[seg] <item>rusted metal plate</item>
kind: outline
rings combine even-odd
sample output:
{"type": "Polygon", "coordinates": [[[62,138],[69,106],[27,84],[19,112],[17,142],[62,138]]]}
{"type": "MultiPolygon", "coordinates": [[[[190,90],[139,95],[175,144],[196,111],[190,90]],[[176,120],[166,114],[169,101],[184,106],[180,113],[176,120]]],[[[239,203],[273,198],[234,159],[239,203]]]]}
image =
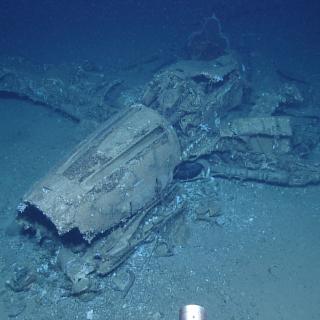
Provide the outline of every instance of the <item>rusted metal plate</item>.
{"type": "Polygon", "coordinates": [[[152,203],[165,189],[172,181],[173,170],[180,160],[180,149],[179,142],[174,130],[168,122],[154,110],[147,108],[142,105],[136,105],[120,113],[110,121],[104,124],[78,146],[70,157],[59,167],[33,186],[31,190],[25,195],[20,212],[20,219],[28,219],[28,214],[33,210],[39,210],[54,224],[60,236],[74,229],[78,229],[84,238],[89,242],[99,234],[127,220],[152,203]]]}

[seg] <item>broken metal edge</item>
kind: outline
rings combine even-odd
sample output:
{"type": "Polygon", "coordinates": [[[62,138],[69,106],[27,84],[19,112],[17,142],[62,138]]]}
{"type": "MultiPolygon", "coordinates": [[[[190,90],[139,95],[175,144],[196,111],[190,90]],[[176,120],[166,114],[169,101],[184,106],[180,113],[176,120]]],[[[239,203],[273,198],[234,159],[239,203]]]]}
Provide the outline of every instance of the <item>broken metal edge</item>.
{"type": "Polygon", "coordinates": [[[94,232],[81,232],[79,228],[75,227],[65,230],[59,230],[46,213],[46,212],[34,203],[26,200],[22,201],[16,208],[18,214],[16,218],[18,224],[22,227],[24,231],[36,234],[39,234],[40,238],[45,237],[75,242],[84,242],[89,245],[101,238],[106,236],[113,231],[126,225],[128,226],[136,216],[142,215],[145,216],[165,198],[167,198],[169,193],[174,189],[173,185],[169,185],[163,192],[163,196],[160,198],[156,198],[152,201],[148,203],[142,208],[126,218],[119,221],[119,223],[113,225],[109,228],[98,233],[94,232]]]}
{"type": "Polygon", "coordinates": [[[89,244],[97,235],[94,236],[94,237],[89,234],[82,234],[78,228],[74,228],[66,231],[58,230],[55,224],[51,220],[48,216],[40,207],[33,203],[29,201],[22,201],[17,207],[17,215],[16,219],[18,223],[23,229],[24,231],[36,234],[40,233],[39,234],[40,238],[48,237],[51,238],[60,239],[62,242],[66,237],[70,237],[78,238],[73,240],[75,240],[89,244]]]}
{"type": "Polygon", "coordinates": [[[54,224],[44,212],[35,204],[28,201],[23,201],[18,205],[17,210],[18,214],[17,219],[20,225],[21,225],[26,229],[36,229],[36,225],[35,224],[44,226],[45,227],[49,230],[55,233],[56,233],[57,236],[61,235],[58,230],[54,224]]]}

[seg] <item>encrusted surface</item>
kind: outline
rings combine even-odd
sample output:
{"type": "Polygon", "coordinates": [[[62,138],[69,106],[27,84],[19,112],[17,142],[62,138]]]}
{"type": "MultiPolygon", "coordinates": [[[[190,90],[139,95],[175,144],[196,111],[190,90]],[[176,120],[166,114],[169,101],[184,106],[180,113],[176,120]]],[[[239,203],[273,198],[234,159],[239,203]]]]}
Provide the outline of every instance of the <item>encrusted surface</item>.
{"type": "Polygon", "coordinates": [[[180,160],[180,149],[178,140],[172,127],[156,112],[141,105],[136,105],[131,108],[119,114],[112,120],[104,124],[76,148],[73,154],[58,168],[36,184],[24,198],[24,202],[29,206],[37,207],[55,226],[59,234],[62,235],[74,229],[78,229],[85,239],[90,241],[97,235],[127,220],[152,203],[167,187],[171,183],[173,170],[180,160]]]}

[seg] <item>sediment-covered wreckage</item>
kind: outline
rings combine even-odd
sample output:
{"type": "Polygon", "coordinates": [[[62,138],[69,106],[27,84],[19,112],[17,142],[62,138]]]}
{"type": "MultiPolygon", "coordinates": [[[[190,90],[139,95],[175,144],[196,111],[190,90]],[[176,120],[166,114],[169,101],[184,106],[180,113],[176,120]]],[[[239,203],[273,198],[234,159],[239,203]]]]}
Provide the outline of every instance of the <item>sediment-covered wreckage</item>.
{"type": "MultiPolygon", "coordinates": [[[[121,81],[106,81],[102,71],[89,66],[78,68],[68,68],[53,72],[54,67],[40,68],[40,72],[21,70],[23,63],[6,60],[0,65],[0,91],[23,97],[48,106],[79,121],[89,119],[100,123],[99,127],[84,141],[79,145],[68,159],[30,189],[19,208],[18,219],[25,230],[32,230],[40,240],[50,233],[63,238],[72,232],[89,243],[80,256],[64,248],[60,250],[59,257],[61,268],[72,282],[72,292],[77,295],[90,290],[92,274],[106,275],[122,263],[139,244],[145,241],[152,241],[154,232],[183,212],[185,206],[180,195],[178,186],[180,181],[213,177],[222,177],[230,179],[251,180],[286,186],[301,186],[320,183],[320,165],[312,160],[312,152],[319,144],[319,114],[305,100],[297,84],[285,81],[275,89],[266,88],[255,90],[248,80],[247,72],[238,56],[230,50],[228,40],[222,32],[219,20],[214,16],[205,22],[201,29],[189,38],[186,55],[180,60],[160,70],[145,87],[135,105],[122,107],[116,97],[118,110],[109,106],[107,102],[110,96],[119,90],[121,81]],[[216,32],[211,38],[209,32],[216,32]]],[[[29,70],[37,70],[34,66],[29,66],[29,70]]]]}
{"type": "Polygon", "coordinates": [[[90,242],[98,235],[117,226],[120,222],[124,224],[139,212],[152,208],[171,183],[174,169],[180,161],[180,148],[178,139],[174,130],[165,119],[156,112],[141,105],[135,105],[117,114],[111,121],[105,123],[90,135],[61,166],[35,185],[24,199],[25,207],[20,215],[28,219],[28,211],[40,210],[53,223],[59,235],[63,235],[76,229],[86,241],[90,242]]]}

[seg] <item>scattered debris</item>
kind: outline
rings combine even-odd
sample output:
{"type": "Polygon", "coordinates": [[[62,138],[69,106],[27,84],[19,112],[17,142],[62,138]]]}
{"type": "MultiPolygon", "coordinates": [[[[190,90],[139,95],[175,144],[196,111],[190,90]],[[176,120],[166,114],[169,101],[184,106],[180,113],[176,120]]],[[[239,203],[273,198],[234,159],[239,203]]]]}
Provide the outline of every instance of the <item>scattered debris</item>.
{"type": "Polygon", "coordinates": [[[143,96],[142,100],[145,105],[154,109],[161,113],[175,128],[179,137],[182,149],[182,158],[187,161],[191,158],[197,158],[205,154],[201,148],[206,148],[210,140],[214,139],[215,133],[218,130],[220,118],[226,115],[233,109],[241,104],[243,92],[243,83],[237,61],[232,55],[225,55],[211,61],[202,61],[182,60],[168,67],[159,74],[155,75],[153,79],[149,84],[143,96]]]}
{"type": "Polygon", "coordinates": [[[286,109],[291,108],[300,107],[304,101],[301,93],[297,86],[293,84],[283,83],[277,91],[265,91],[258,93],[253,106],[250,112],[250,116],[254,117],[257,116],[271,116],[277,114],[283,114],[286,109]]]}
{"type": "Polygon", "coordinates": [[[94,318],[94,312],[92,308],[91,310],[89,310],[86,314],[86,319],[89,320],[93,320],[94,318]]]}
{"type": "Polygon", "coordinates": [[[319,118],[310,116],[310,109],[304,117],[303,110],[305,101],[297,85],[293,83],[283,83],[277,90],[256,92],[251,98],[251,104],[242,104],[242,100],[246,82],[245,73],[241,71],[236,58],[232,54],[227,54],[210,61],[190,61],[182,60],[167,68],[155,76],[146,89],[142,100],[148,106],[157,110],[168,119],[176,130],[182,149],[182,162],[176,169],[175,176],[181,180],[191,180],[198,177],[215,176],[248,180],[252,180],[279,185],[300,186],[319,183],[319,168],[311,163],[303,165],[302,157],[308,157],[319,142],[320,137],[319,118]],[[206,161],[205,175],[199,175],[201,168],[200,161],[206,161]]]}
{"type": "Polygon", "coordinates": [[[26,291],[30,290],[30,289],[32,285],[36,280],[37,279],[36,274],[26,267],[15,267],[13,275],[11,279],[6,281],[5,283],[8,288],[15,292],[19,292],[26,291]]]}
{"type": "Polygon", "coordinates": [[[96,267],[93,262],[89,261],[85,261],[78,256],[74,254],[66,248],[62,247],[59,252],[58,257],[58,264],[60,268],[67,277],[71,282],[71,295],[78,296],[84,293],[87,293],[92,290],[97,290],[93,286],[92,281],[90,277],[90,274],[94,273],[96,267]]]}
{"type": "Polygon", "coordinates": [[[122,298],[125,298],[129,292],[135,281],[135,276],[134,272],[128,269],[129,270],[120,270],[114,273],[111,278],[112,284],[113,289],[121,292],[122,294],[121,293],[122,298]]]}
{"type": "Polygon", "coordinates": [[[114,110],[112,106],[116,101],[121,90],[119,90],[124,81],[119,80],[109,80],[106,74],[99,68],[87,62],[83,64],[65,65],[56,66],[52,65],[36,65],[23,58],[2,57],[0,64],[0,95],[28,100],[48,108],[76,122],[91,119],[99,123],[103,122],[119,110],[114,110]]]}
{"type": "Polygon", "coordinates": [[[156,246],[154,251],[154,255],[157,257],[169,257],[174,255],[172,243],[168,243],[170,242],[165,240],[159,240],[161,241],[157,241],[156,246]]]}

